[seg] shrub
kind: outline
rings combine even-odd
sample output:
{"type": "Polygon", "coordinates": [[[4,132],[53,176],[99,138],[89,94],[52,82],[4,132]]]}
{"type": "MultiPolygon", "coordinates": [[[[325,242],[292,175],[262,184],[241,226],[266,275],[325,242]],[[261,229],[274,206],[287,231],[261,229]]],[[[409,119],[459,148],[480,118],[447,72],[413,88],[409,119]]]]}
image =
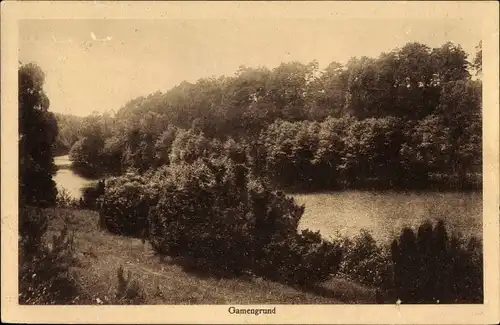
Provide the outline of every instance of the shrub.
{"type": "Polygon", "coordinates": [[[77,284],[71,273],[71,268],[78,263],[74,255],[73,238],[65,227],[58,235],[53,236],[51,243],[45,244],[44,237],[47,227],[47,220],[41,211],[28,208],[23,208],[20,212],[19,292],[19,304],[67,304],[75,302],[79,292],[77,284]]]}
{"type": "Polygon", "coordinates": [[[340,262],[342,257],[342,253],[339,246],[322,238],[319,232],[312,232],[308,230],[303,230],[298,236],[298,245],[295,247],[298,248],[298,254],[300,257],[300,262],[295,272],[295,283],[304,284],[318,282],[326,280],[328,277],[337,272],[340,266],[340,262]]]}
{"type": "Polygon", "coordinates": [[[29,207],[21,207],[19,211],[19,247],[21,252],[29,255],[38,252],[43,244],[43,239],[48,227],[48,218],[43,214],[41,209],[29,207]]]}
{"type": "Polygon", "coordinates": [[[99,197],[105,193],[105,183],[102,179],[96,183],[85,187],[82,190],[82,197],[80,201],[80,207],[94,210],[98,209],[98,201],[99,197]]]}
{"type": "Polygon", "coordinates": [[[305,208],[297,205],[293,199],[274,189],[266,179],[254,175],[246,165],[248,159],[245,147],[229,139],[224,144],[210,143],[211,148],[201,145],[202,150],[193,150],[188,144],[206,144],[201,133],[191,142],[192,133],[181,132],[181,136],[174,141],[175,155],[171,155],[173,162],[156,170],[150,170],[141,176],[133,173],[108,180],[101,202],[102,225],[113,232],[128,235],[147,235],[154,249],[159,253],[196,260],[203,269],[228,275],[251,272],[281,280],[303,283],[322,280],[337,270],[340,259],[339,247],[325,241],[317,234],[308,233],[298,234],[296,229],[305,208]],[[191,152],[204,152],[199,155],[191,152]],[[212,148],[224,149],[218,151],[212,148]]]}
{"type": "Polygon", "coordinates": [[[198,160],[191,164],[181,164],[168,167],[168,176],[164,179],[160,196],[158,203],[150,213],[151,219],[150,237],[154,248],[161,252],[176,255],[186,255],[198,258],[203,257],[212,262],[224,271],[231,272],[242,271],[241,266],[247,264],[251,258],[248,254],[250,247],[250,221],[246,213],[243,186],[235,184],[242,181],[244,171],[227,160],[205,162],[198,160]]]}
{"type": "Polygon", "coordinates": [[[148,181],[146,177],[135,174],[128,174],[124,176],[111,178],[110,177],[107,181],[104,193],[98,201],[100,206],[101,224],[110,231],[118,234],[136,236],[142,234],[147,227],[147,221],[149,208],[148,199],[146,195],[147,191],[144,189],[148,181]]]}
{"type": "Polygon", "coordinates": [[[308,285],[326,280],[327,278],[336,273],[339,267],[342,254],[340,248],[335,244],[322,239],[319,232],[313,232],[309,230],[303,230],[301,233],[285,238],[281,241],[275,240],[264,247],[266,260],[264,264],[263,274],[268,276],[277,280],[283,280],[289,283],[303,285],[308,285]]]}
{"type": "Polygon", "coordinates": [[[56,199],[56,204],[58,207],[67,208],[72,208],[77,207],[79,203],[76,199],[71,196],[67,190],[63,188],[62,190],[58,190],[58,193],[56,199]]]}
{"type": "Polygon", "coordinates": [[[417,234],[411,229],[407,228],[402,230],[399,240],[395,239],[391,247],[391,254],[394,265],[394,287],[399,298],[405,303],[462,303],[467,302],[481,303],[483,299],[483,285],[482,248],[479,241],[473,237],[466,241],[455,236],[449,237],[443,221],[439,221],[434,225],[430,222],[426,222],[419,227],[417,234]]]}
{"type": "Polygon", "coordinates": [[[118,284],[115,297],[115,301],[111,302],[114,304],[139,304],[143,303],[145,299],[144,294],[142,287],[137,280],[133,280],[131,272],[129,270],[126,276],[124,269],[121,265],[117,270],[118,284]]]}
{"type": "Polygon", "coordinates": [[[158,201],[150,213],[150,239],[154,248],[161,253],[177,256],[186,256],[205,259],[205,267],[232,274],[249,271],[275,279],[302,283],[318,281],[335,272],[340,260],[339,252],[334,245],[325,241],[317,234],[306,232],[297,235],[297,226],[305,208],[296,204],[293,198],[285,196],[282,192],[272,189],[266,180],[254,176],[244,165],[236,164],[230,159],[224,158],[197,160],[193,164],[183,163],[169,166],[165,172],[158,201]]]}
{"type": "Polygon", "coordinates": [[[362,230],[358,236],[353,239],[345,238],[343,241],[343,259],[341,264],[340,271],[346,278],[366,284],[385,287],[390,286],[391,276],[392,271],[388,254],[384,248],[379,246],[369,232],[362,230]]]}

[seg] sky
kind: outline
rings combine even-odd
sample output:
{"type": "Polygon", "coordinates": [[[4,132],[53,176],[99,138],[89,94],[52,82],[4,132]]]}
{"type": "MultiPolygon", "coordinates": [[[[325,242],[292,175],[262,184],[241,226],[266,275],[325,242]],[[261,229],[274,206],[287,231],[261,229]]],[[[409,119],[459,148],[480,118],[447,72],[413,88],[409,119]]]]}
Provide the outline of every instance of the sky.
{"type": "Polygon", "coordinates": [[[264,66],[274,68],[283,62],[298,61],[304,64],[316,59],[322,69],[333,61],[345,63],[352,57],[368,56],[374,57],[411,42],[419,42],[435,48],[449,41],[460,44],[471,57],[475,54],[475,47],[481,39],[481,24],[457,19],[337,19],[269,19],[196,19],[140,20],[124,19],[76,20],[22,20],[19,25],[19,60],[23,63],[36,62],[47,75],[44,88],[51,102],[50,111],[85,116],[94,112],[117,111],[128,101],[139,96],[146,96],[157,91],[164,92],[183,81],[194,82],[202,77],[233,75],[241,64],[250,67],[264,66]]]}

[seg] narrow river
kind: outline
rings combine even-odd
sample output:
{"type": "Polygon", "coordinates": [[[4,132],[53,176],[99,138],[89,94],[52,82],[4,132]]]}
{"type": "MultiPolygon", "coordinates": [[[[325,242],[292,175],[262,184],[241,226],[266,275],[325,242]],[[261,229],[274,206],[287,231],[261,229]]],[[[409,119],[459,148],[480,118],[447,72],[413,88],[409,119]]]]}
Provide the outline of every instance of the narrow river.
{"type": "Polygon", "coordinates": [[[74,172],[71,168],[71,162],[68,155],[64,156],[59,156],[54,159],[55,163],[58,168],[58,170],[53,178],[56,183],[58,190],[60,191],[64,189],[74,198],[79,199],[82,195],[81,190],[85,187],[97,181],[91,180],[83,177],[74,172]]]}

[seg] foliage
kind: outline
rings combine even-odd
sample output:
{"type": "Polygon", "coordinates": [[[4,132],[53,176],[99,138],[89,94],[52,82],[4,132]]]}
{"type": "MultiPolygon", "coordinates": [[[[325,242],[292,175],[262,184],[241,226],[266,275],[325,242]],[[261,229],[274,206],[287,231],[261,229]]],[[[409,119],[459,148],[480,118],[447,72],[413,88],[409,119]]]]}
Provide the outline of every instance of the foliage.
{"type": "Polygon", "coordinates": [[[339,269],[342,253],[340,247],[335,243],[330,242],[321,237],[320,232],[313,232],[307,229],[301,231],[301,233],[292,235],[284,239],[280,240],[276,238],[268,243],[263,249],[264,253],[264,259],[260,261],[262,270],[264,274],[272,279],[305,286],[309,286],[316,283],[321,282],[336,274],[339,269]]]}
{"type": "Polygon", "coordinates": [[[26,207],[19,210],[19,242],[20,250],[27,254],[31,254],[37,251],[43,245],[42,241],[43,237],[47,230],[48,224],[47,218],[43,215],[39,209],[31,208],[26,207]]]}
{"type": "Polygon", "coordinates": [[[100,197],[98,201],[102,225],[106,227],[111,232],[124,235],[140,236],[147,227],[147,221],[149,208],[148,199],[148,192],[144,190],[149,180],[133,173],[120,177],[107,178],[104,194],[100,197]]]}
{"type": "Polygon", "coordinates": [[[169,161],[174,164],[176,163],[183,162],[192,163],[198,159],[203,157],[207,157],[214,152],[212,144],[202,133],[190,128],[189,130],[179,130],[171,146],[171,149],[169,157],[169,161]]]}
{"type": "Polygon", "coordinates": [[[394,117],[358,119],[329,117],[320,123],[307,121],[295,122],[277,121],[262,132],[259,141],[261,161],[265,162],[264,172],[279,185],[293,189],[331,189],[347,187],[392,188],[408,188],[438,186],[442,188],[467,188],[480,186],[474,178],[481,172],[481,129],[480,116],[472,113],[470,118],[460,118],[447,119],[442,115],[430,115],[423,119],[413,122],[403,120],[394,117]]]}
{"type": "Polygon", "coordinates": [[[19,304],[67,304],[74,303],[79,291],[77,284],[72,274],[71,268],[78,262],[74,255],[73,242],[73,237],[65,227],[59,234],[53,236],[52,241],[48,244],[43,240],[47,229],[47,218],[40,210],[27,207],[20,209],[19,256],[19,304]]]}
{"type": "Polygon", "coordinates": [[[294,123],[285,121],[278,121],[270,125],[261,135],[260,142],[262,143],[264,154],[266,158],[266,168],[269,175],[278,183],[286,187],[296,184],[307,183],[314,177],[315,167],[312,162],[318,141],[318,135],[319,128],[317,123],[307,121],[294,123]]]}
{"type": "Polygon", "coordinates": [[[103,160],[103,169],[110,174],[115,176],[120,174],[123,172],[124,166],[122,163],[126,142],[125,139],[118,136],[113,136],[106,139],[100,156],[103,160]]]}
{"type": "Polygon", "coordinates": [[[70,147],[66,146],[64,143],[63,144],[59,138],[56,138],[56,139],[52,146],[52,155],[55,157],[65,155],[69,153],[70,147]]]}
{"type": "Polygon", "coordinates": [[[339,272],[347,278],[364,284],[387,288],[391,287],[392,279],[391,275],[392,271],[389,261],[390,258],[388,253],[384,247],[379,246],[369,232],[362,230],[358,236],[352,239],[345,237],[342,241],[343,258],[339,272]]]}
{"type": "Polygon", "coordinates": [[[19,112],[19,190],[21,205],[27,204],[41,206],[49,206],[55,204],[57,192],[56,186],[52,177],[56,170],[52,154],[52,148],[58,133],[58,127],[53,114],[48,111],[50,102],[43,89],[45,74],[36,64],[30,63],[20,66],[18,72],[19,92],[18,96],[19,112]]]}
{"type": "Polygon", "coordinates": [[[231,77],[204,78],[192,83],[184,82],[164,93],[158,92],[131,100],[113,116],[94,114],[75,123],[71,118],[59,118],[65,133],[59,137],[66,146],[72,145],[72,156],[76,166],[91,174],[105,174],[120,175],[130,169],[142,173],[159,166],[216,155],[221,145],[230,139],[245,147],[247,161],[255,174],[265,174],[278,185],[293,190],[322,190],[346,187],[457,188],[480,188],[481,160],[481,81],[472,79],[469,73],[470,66],[480,70],[480,46],[472,64],[467,61],[468,56],[459,45],[448,43],[434,48],[418,43],[410,43],[374,58],[353,58],[344,65],[334,61],[321,71],[315,61],[304,64],[297,62],[282,63],[274,69],[241,67],[231,77]]]}
{"type": "Polygon", "coordinates": [[[345,141],[345,149],[342,161],[343,162],[339,167],[344,183],[350,185],[355,185],[361,181],[367,183],[372,180],[376,180],[381,186],[392,186],[398,184],[399,172],[399,149],[403,140],[402,133],[402,123],[400,119],[392,117],[386,117],[379,119],[370,118],[359,121],[355,121],[347,127],[345,141]]]}
{"type": "Polygon", "coordinates": [[[246,176],[245,166],[237,166],[226,159],[206,161],[197,160],[191,164],[184,162],[169,167],[163,183],[158,203],[151,212],[151,227],[150,234],[153,247],[161,252],[173,255],[182,255],[187,254],[199,258],[204,257],[223,271],[229,273],[241,271],[250,264],[252,260],[249,254],[251,247],[251,239],[252,217],[245,203],[247,194],[245,190],[246,176]]]}
{"type": "Polygon", "coordinates": [[[132,278],[132,274],[129,270],[126,276],[123,266],[120,266],[117,270],[118,285],[117,286],[115,300],[112,304],[131,304],[136,305],[141,304],[144,300],[144,293],[142,288],[138,281],[132,278]]]}
{"type": "Polygon", "coordinates": [[[473,66],[476,71],[477,76],[482,74],[482,42],[481,40],[476,48],[477,51],[473,61],[473,66]]]}
{"type": "Polygon", "coordinates": [[[82,196],[80,200],[80,207],[88,209],[97,210],[99,207],[99,199],[105,192],[105,181],[100,179],[97,183],[87,186],[82,189],[82,196]]]}
{"type": "Polygon", "coordinates": [[[78,141],[81,134],[84,118],[73,115],[67,114],[54,113],[57,123],[59,131],[56,140],[55,145],[54,143],[55,149],[54,156],[64,155],[69,153],[69,151],[76,141],[78,141]]]}
{"type": "Polygon", "coordinates": [[[78,206],[79,202],[74,198],[73,198],[67,190],[63,188],[62,190],[58,190],[58,193],[56,199],[56,204],[58,207],[67,208],[73,208],[78,206]]]}
{"type": "Polygon", "coordinates": [[[483,303],[483,267],[482,248],[479,241],[473,237],[467,241],[461,240],[455,236],[448,236],[444,223],[440,221],[433,225],[429,222],[423,223],[416,233],[408,228],[403,229],[399,237],[392,242],[391,249],[391,255],[394,266],[394,286],[399,299],[406,303],[459,303],[468,302],[483,303]]]}
{"type": "MultiPolygon", "coordinates": [[[[69,154],[70,158],[73,163],[73,167],[85,176],[95,176],[107,169],[116,167],[112,166],[113,160],[108,160],[109,156],[109,145],[106,140],[112,137],[113,132],[115,132],[114,125],[112,118],[108,113],[100,114],[94,113],[84,118],[72,120],[68,116],[67,119],[71,121],[70,126],[75,128],[64,135],[71,139],[66,141],[71,144],[69,154]]],[[[63,120],[63,126],[66,126],[65,120],[63,120]]]]}
{"type": "MultiPolygon", "coordinates": [[[[92,293],[89,287],[81,282],[82,278],[79,269],[82,265],[80,260],[76,258],[75,240],[68,227],[76,225],[70,219],[70,215],[62,213],[63,228],[49,240],[47,239],[48,211],[30,207],[25,207],[20,210],[20,218],[21,224],[19,236],[19,303],[28,305],[79,304],[85,303],[100,304],[140,304],[145,302],[145,293],[139,281],[133,278],[130,271],[126,273],[121,265],[117,270],[117,274],[115,294],[110,296],[92,293]]],[[[61,218],[61,216],[52,216],[52,218],[61,218]]]]}
{"type": "Polygon", "coordinates": [[[169,157],[174,140],[175,142],[177,131],[178,129],[170,125],[169,125],[165,131],[161,133],[159,137],[154,146],[155,158],[155,162],[157,166],[167,165],[171,162],[169,157]]]}
{"type": "Polygon", "coordinates": [[[102,168],[101,159],[101,152],[104,146],[102,139],[95,135],[90,136],[81,138],[70,148],[69,156],[72,162],[72,167],[78,171],[81,174],[85,176],[93,176],[102,168]]]}
{"type": "Polygon", "coordinates": [[[392,301],[399,299],[405,304],[418,303],[483,303],[483,262],[481,241],[474,237],[467,238],[455,236],[449,237],[443,221],[439,221],[434,224],[427,220],[415,231],[409,228],[402,229],[400,235],[392,241],[391,245],[379,245],[368,232],[363,231],[355,238],[342,238],[336,241],[344,254],[340,267],[339,276],[371,286],[377,287],[377,292],[382,293],[392,301]]]}
{"type": "Polygon", "coordinates": [[[318,233],[304,232],[298,235],[297,227],[304,208],[296,205],[293,199],[274,189],[264,180],[254,176],[246,166],[235,162],[242,157],[230,142],[225,147],[235,160],[224,155],[210,158],[199,158],[191,162],[188,155],[188,162],[183,161],[149,172],[143,176],[130,173],[124,176],[108,179],[102,203],[101,213],[106,229],[121,234],[142,236],[146,233],[153,247],[157,252],[168,255],[195,259],[205,271],[211,270],[215,273],[229,275],[251,272],[278,280],[304,284],[320,281],[335,273],[340,262],[340,252],[337,246],[322,239],[318,233]]]}

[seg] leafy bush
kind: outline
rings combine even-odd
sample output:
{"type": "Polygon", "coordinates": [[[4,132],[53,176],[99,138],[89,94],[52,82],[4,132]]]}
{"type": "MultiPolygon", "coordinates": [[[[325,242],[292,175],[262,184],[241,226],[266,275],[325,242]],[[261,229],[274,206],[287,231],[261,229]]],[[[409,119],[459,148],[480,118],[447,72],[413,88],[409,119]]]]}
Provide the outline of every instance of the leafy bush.
{"type": "Polygon", "coordinates": [[[65,304],[74,303],[80,291],[70,269],[77,264],[77,260],[74,256],[73,238],[65,227],[58,235],[54,235],[51,242],[46,244],[43,238],[47,229],[47,218],[41,211],[30,208],[23,208],[20,212],[20,225],[19,284],[19,304],[65,304]]]}
{"type": "Polygon", "coordinates": [[[245,161],[243,149],[227,141],[225,147],[233,159],[219,154],[218,158],[198,159],[191,163],[182,161],[142,175],[132,174],[109,179],[101,202],[101,214],[103,226],[115,233],[138,236],[147,233],[153,248],[160,253],[197,259],[205,270],[226,274],[239,274],[249,271],[280,280],[302,283],[319,281],[336,272],[340,261],[340,252],[337,246],[323,240],[318,234],[307,232],[297,234],[297,226],[305,208],[297,205],[293,199],[272,188],[265,179],[254,176],[248,168],[233,161],[245,161]]]}
{"type": "Polygon", "coordinates": [[[187,256],[204,259],[207,263],[204,267],[232,274],[248,271],[280,280],[302,283],[319,281],[334,273],[340,261],[340,256],[336,247],[322,240],[319,235],[306,232],[301,235],[297,234],[297,227],[304,208],[297,205],[292,198],[285,196],[282,192],[273,190],[265,180],[256,177],[243,165],[236,164],[227,158],[196,160],[193,164],[183,163],[169,166],[162,181],[158,203],[150,212],[150,226],[149,235],[153,248],[162,253],[177,256],[187,256]]]}
{"type": "Polygon", "coordinates": [[[82,197],[80,201],[80,204],[82,208],[90,209],[94,210],[98,209],[99,199],[101,195],[103,195],[105,191],[105,181],[101,180],[96,183],[85,187],[81,190],[82,194],[82,197]]]}
{"type": "Polygon", "coordinates": [[[47,217],[43,215],[42,210],[30,207],[22,207],[19,211],[19,247],[21,252],[29,255],[38,251],[42,246],[43,237],[47,231],[48,225],[47,217]]]}
{"type": "Polygon", "coordinates": [[[415,231],[409,228],[404,228],[398,238],[394,239],[390,247],[379,246],[368,232],[363,231],[354,239],[344,238],[340,240],[343,253],[343,258],[339,271],[340,275],[351,280],[378,287],[391,295],[394,299],[400,299],[404,303],[481,303],[483,292],[482,264],[483,260],[481,243],[475,236],[468,239],[448,235],[444,223],[440,221],[434,224],[427,220],[415,231]]]}
{"type": "Polygon", "coordinates": [[[349,279],[360,282],[364,284],[386,287],[390,286],[391,282],[391,271],[390,258],[384,248],[379,246],[369,232],[362,230],[358,236],[352,239],[344,238],[342,244],[343,254],[343,258],[339,272],[349,279]]]}
{"type": "Polygon", "coordinates": [[[407,303],[462,303],[466,302],[483,303],[483,287],[482,248],[479,240],[473,237],[466,241],[455,236],[449,237],[443,222],[439,221],[435,226],[429,221],[420,226],[417,233],[408,228],[403,229],[399,238],[394,240],[391,246],[392,259],[394,264],[394,286],[399,299],[407,303]]]}
{"type": "Polygon", "coordinates": [[[72,162],[72,169],[79,174],[85,177],[93,177],[98,175],[103,166],[101,152],[104,146],[104,140],[97,134],[90,134],[83,137],[72,145],[69,154],[70,159],[72,162]]]}
{"type": "Polygon", "coordinates": [[[58,190],[58,193],[56,199],[56,204],[58,207],[67,208],[72,208],[77,207],[79,203],[76,199],[71,196],[67,190],[63,188],[62,190],[58,190]]]}
{"type": "Polygon", "coordinates": [[[250,217],[245,211],[244,186],[244,167],[232,164],[227,160],[205,162],[198,160],[191,164],[184,163],[170,167],[162,185],[162,189],[158,203],[151,212],[151,227],[150,234],[153,245],[159,251],[175,255],[188,255],[199,258],[204,257],[212,262],[224,271],[230,272],[241,271],[241,266],[250,262],[251,258],[248,254],[251,246],[250,217]]]}
{"type": "Polygon", "coordinates": [[[294,281],[300,284],[304,284],[318,282],[325,280],[330,276],[338,271],[342,256],[342,252],[339,246],[335,243],[330,242],[322,238],[319,232],[314,232],[307,230],[303,230],[297,237],[298,242],[295,248],[299,257],[299,261],[298,266],[295,271],[294,281]]]}
{"type": "Polygon", "coordinates": [[[136,174],[128,174],[124,176],[109,178],[106,183],[104,194],[99,198],[98,203],[100,205],[101,225],[105,226],[108,230],[114,233],[125,235],[137,236],[143,233],[147,227],[147,223],[149,207],[147,193],[145,188],[148,181],[147,178],[136,174]]]}
{"type": "Polygon", "coordinates": [[[264,253],[265,260],[261,261],[261,268],[260,272],[269,277],[276,280],[283,280],[287,282],[302,285],[309,285],[314,283],[323,281],[338,271],[342,255],[340,248],[335,244],[322,239],[319,232],[313,232],[309,230],[304,230],[300,233],[280,241],[274,240],[264,247],[264,253]]]}

